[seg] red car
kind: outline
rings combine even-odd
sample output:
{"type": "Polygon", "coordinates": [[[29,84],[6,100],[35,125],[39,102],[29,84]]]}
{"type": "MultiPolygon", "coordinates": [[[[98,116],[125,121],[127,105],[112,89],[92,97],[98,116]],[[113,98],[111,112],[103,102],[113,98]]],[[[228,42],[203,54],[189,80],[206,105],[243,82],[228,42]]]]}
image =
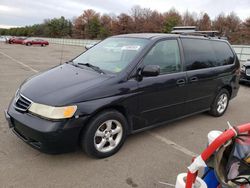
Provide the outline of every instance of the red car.
{"type": "Polygon", "coordinates": [[[27,38],[18,37],[20,38],[12,37],[14,38],[10,38],[8,41],[9,44],[23,44],[23,41],[27,38]]]}
{"type": "Polygon", "coordinates": [[[29,40],[31,39],[27,39],[25,40],[21,43],[28,46],[33,45],[39,45],[44,46],[49,45],[49,42],[41,39],[33,39],[29,40]]]}

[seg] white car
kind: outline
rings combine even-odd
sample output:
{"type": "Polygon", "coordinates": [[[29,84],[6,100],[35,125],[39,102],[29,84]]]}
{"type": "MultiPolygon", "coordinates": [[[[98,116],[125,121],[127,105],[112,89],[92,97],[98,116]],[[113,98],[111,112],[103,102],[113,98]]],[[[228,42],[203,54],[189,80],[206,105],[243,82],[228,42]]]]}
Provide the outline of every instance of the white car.
{"type": "Polygon", "coordinates": [[[0,36],[0,42],[6,42],[6,40],[5,36],[0,36]]]}

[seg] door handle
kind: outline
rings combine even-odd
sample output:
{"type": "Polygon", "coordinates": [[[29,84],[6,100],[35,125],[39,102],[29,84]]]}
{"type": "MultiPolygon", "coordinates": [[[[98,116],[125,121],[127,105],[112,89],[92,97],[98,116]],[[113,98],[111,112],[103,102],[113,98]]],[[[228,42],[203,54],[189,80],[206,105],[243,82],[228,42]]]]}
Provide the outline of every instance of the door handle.
{"type": "Polygon", "coordinates": [[[191,83],[192,82],[194,82],[198,81],[198,77],[194,77],[190,78],[191,83]]]}
{"type": "Polygon", "coordinates": [[[177,82],[177,85],[184,85],[186,83],[185,80],[186,79],[181,79],[177,80],[176,84],[177,82]]]}

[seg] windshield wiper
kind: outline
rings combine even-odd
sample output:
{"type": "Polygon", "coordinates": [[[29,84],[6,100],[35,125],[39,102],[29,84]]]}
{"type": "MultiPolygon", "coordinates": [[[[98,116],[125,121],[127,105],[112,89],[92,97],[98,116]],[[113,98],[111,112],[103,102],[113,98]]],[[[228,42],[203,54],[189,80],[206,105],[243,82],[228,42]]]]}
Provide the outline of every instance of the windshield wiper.
{"type": "Polygon", "coordinates": [[[92,65],[93,64],[87,63],[75,63],[78,65],[83,65],[89,67],[97,72],[102,73],[100,74],[105,74],[105,72],[101,69],[100,68],[100,67],[92,65]]]}

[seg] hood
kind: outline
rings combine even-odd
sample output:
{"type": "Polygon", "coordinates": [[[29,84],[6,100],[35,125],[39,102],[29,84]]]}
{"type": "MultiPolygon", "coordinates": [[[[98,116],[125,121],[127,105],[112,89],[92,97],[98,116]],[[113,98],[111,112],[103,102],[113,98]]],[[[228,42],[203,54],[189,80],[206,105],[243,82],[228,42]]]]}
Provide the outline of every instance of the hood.
{"type": "Polygon", "coordinates": [[[70,64],[64,64],[59,66],[58,66],[40,74],[36,75],[30,79],[23,83],[20,89],[20,93],[31,100],[38,103],[50,105],[55,106],[61,106],[73,103],[75,97],[81,95],[86,91],[88,91],[92,88],[98,87],[100,83],[111,77],[109,76],[100,74],[100,73],[82,68],[76,67],[70,64]]]}
{"type": "Polygon", "coordinates": [[[243,64],[245,66],[250,66],[250,61],[248,61],[243,64]]]}

